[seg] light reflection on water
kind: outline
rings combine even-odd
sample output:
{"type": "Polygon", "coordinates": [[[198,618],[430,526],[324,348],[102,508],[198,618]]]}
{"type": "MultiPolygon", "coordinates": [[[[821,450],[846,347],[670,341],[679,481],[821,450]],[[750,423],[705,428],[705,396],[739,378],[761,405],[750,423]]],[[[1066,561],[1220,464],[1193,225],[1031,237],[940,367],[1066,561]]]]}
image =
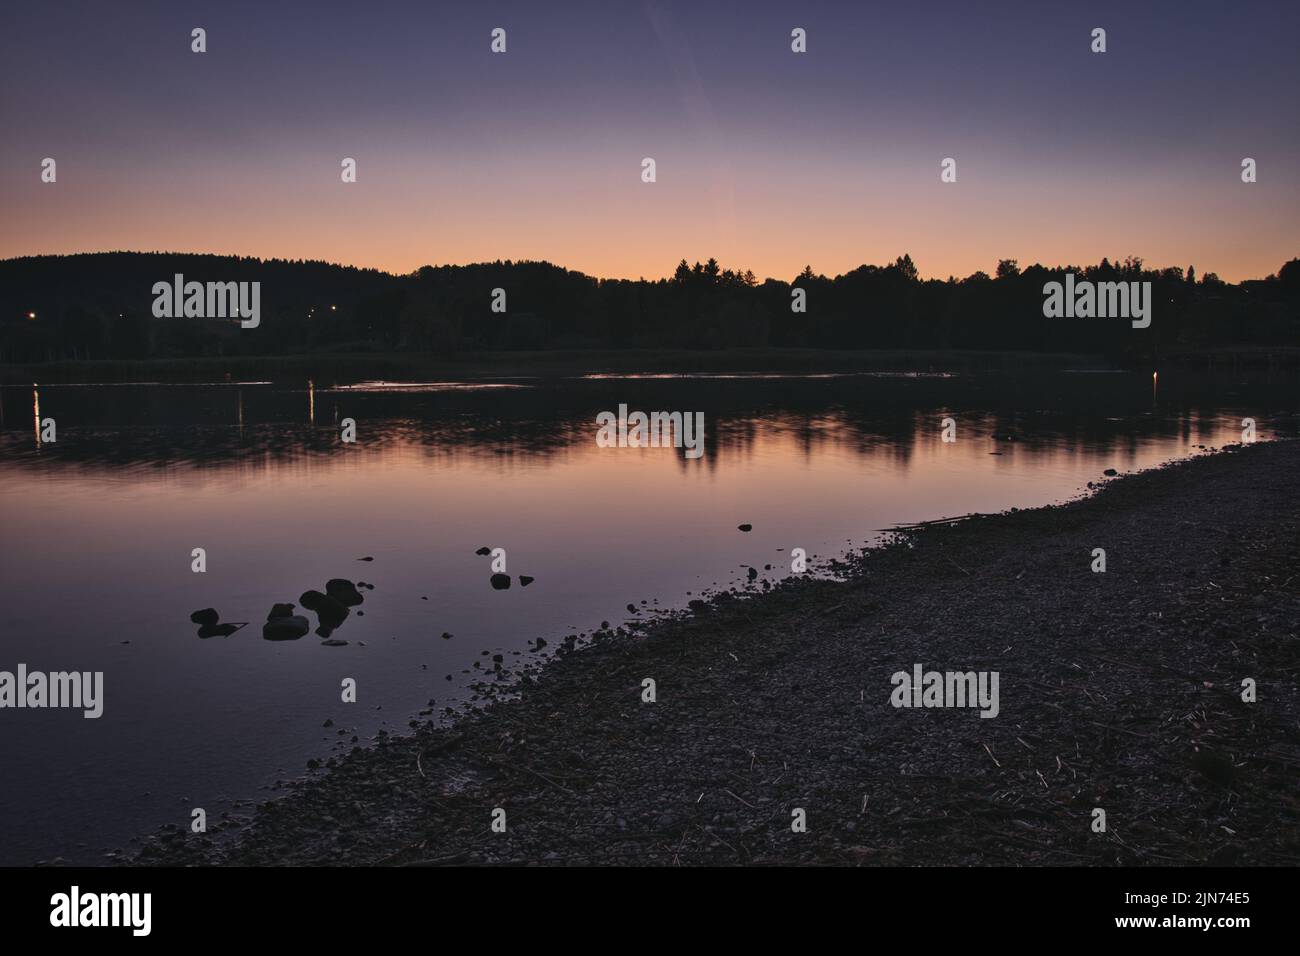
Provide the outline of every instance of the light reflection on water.
{"type": "Polygon", "coordinates": [[[1239,439],[1242,416],[1257,418],[1260,438],[1296,434],[1295,385],[1154,385],[1150,375],[1059,375],[1041,377],[636,379],[358,385],[40,386],[40,416],[57,419],[57,443],[32,440],[32,387],[0,389],[0,508],[6,532],[0,574],[7,597],[0,668],[104,670],[105,714],[93,722],[73,712],[6,711],[0,742],[0,863],[50,858],[102,863],[101,850],[169,821],[185,827],[195,805],[213,816],[258,788],[381,728],[400,733],[416,710],[462,701],[484,650],[527,657],[526,643],[642,616],[759,570],[761,582],[782,576],[792,546],[826,558],[893,524],[1065,500],[1110,467],[1131,471],[1239,439]],[[706,454],[693,462],[674,449],[602,449],[595,446],[595,415],[624,403],[633,409],[706,412],[706,454]],[[263,641],[260,628],[273,602],[291,602],[337,576],[376,586],[333,636],[349,644],[323,648],[315,635],[287,642],[263,641]],[[197,638],[189,614],[210,605],[227,621],[253,622],[229,637],[197,638]],[[506,548],[511,590],[493,591],[481,546],[506,548]],[[343,677],[357,679],[359,703],[339,702],[343,677]],[[949,415],[957,422],[957,443],[940,441],[940,421],[949,415]],[[357,421],[357,445],[339,443],[344,418],[357,421]],[[207,551],[207,573],[190,571],[194,547],[207,551]]]}

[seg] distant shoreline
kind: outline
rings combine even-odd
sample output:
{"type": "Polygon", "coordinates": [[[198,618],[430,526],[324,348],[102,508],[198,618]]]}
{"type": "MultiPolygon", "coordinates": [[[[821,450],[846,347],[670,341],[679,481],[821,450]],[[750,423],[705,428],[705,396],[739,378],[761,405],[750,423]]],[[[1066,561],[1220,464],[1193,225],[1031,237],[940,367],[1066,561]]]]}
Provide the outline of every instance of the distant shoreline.
{"type": "Polygon", "coordinates": [[[263,380],[299,383],[311,378],[318,384],[347,383],[371,379],[410,380],[529,377],[560,378],[607,372],[630,373],[757,372],[822,373],[874,371],[965,371],[1006,368],[1112,367],[1100,357],[1079,354],[992,351],[876,350],[836,350],[781,348],[707,350],[626,349],[467,352],[448,358],[413,352],[324,353],[259,356],[218,356],[0,364],[0,383],[150,381],[168,383],[221,382],[228,373],[232,380],[263,380]]]}
{"type": "MultiPolygon", "coordinates": [[[[878,371],[959,372],[1075,368],[1118,370],[1124,368],[1094,354],[959,350],[834,350],[786,348],[706,350],[628,349],[467,352],[450,358],[410,352],[327,353],[255,356],[218,356],[0,364],[0,384],[131,382],[186,383],[249,380],[300,383],[313,378],[318,385],[355,382],[369,379],[406,380],[503,378],[516,377],[562,378],[600,373],[835,373],[878,371]]],[[[1247,348],[1196,350],[1168,354],[1163,362],[1193,369],[1289,367],[1300,363],[1300,349],[1247,348]]]]}
{"type": "Polygon", "coordinates": [[[480,681],[487,707],[443,726],[427,720],[407,736],[356,749],[259,808],[250,824],[196,836],[174,826],[145,842],[134,864],[514,864],[1296,865],[1300,831],[1293,804],[1298,686],[1296,543],[1300,538],[1300,442],[1278,441],[1228,449],[1109,482],[1097,494],[1070,503],[928,526],[840,565],[844,581],[792,579],[765,593],[729,592],[659,623],[601,631],[589,646],[545,634],[558,652],[545,666],[520,668],[517,682],[480,681]],[[995,720],[961,709],[898,709],[891,705],[891,674],[917,667],[999,672],[1002,701],[995,720]],[[505,833],[490,830],[496,807],[508,814],[505,833]],[[1257,703],[1241,700],[1247,677],[1258,687],[1257,703]],[[1107,550],[1107,572],[1092,568],[1098,546],[1107,550]],[[657,701],[643,701],[644,679],[656,681],[657,701]],[[807,832],[790,830],[797,810],[806,813],[807,832]],[[1094,829],[1098,807],[1106,812],[1106,830],[1094,829]]]}
{"type": "MultiPolygon", "coordinates": [[[[241,380],[301,384],[312,378],[318,385],[353,383],[368,380],[410,381],[495,379],[525,377],[556,379],[603,373],[630,374],[752,373],[823,374],[865,372],[962,372],[1086,369],[1122,372],[1131,368],[1092,354],[982,350],[850,350],[781,348],[709,350],[625,349],[466,352],[450,358],[410,352],[323,353],[256,356],[218,356],[0,364],[0,384],[150,382],[165,384],[216,383],[241,380]]],[[[1300,348],[1243,347],[1188,350],[1168,353],[1157,364],[1196,371],[1300,369],[1300,348]]]]}

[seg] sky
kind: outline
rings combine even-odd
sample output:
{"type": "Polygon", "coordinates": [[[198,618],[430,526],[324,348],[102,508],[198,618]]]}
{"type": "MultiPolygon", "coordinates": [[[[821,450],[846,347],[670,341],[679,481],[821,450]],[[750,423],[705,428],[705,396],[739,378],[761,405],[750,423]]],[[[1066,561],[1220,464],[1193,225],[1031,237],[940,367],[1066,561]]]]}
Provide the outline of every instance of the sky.
{"type": "Polygon", "coordinates": [[[418,2],[10,3],[0,15],[0,257],[117,250],[203,252],[331,261],[404,273],[426,264],[538,258],[600,277],[668,276],[682,257],[789,280],[807,264],[829,276],[910,253],[924,278],[992,271],[1001,257],[1058,266],[1140,255],[1150,266],[1193,266],[1230,281],[1267,276],[1300,253],[1300,134],[1295,99],[1300,86],[1300,3],[1286,2],[850,2],[418,2]],[[190,51],[194,27],[207,30],[207,53],[190,51]],[[791,30],[806,29],[807,53],[791,52],[791,30]],[[1256,159],[1258,182],[1240,181],[1244,157],[1256,159]],[[357,160],[357,182],[340,181],[343,158],[357,160]],[[1090,52],[1095,27],[1106,29],[1107,53],[1090,52]],[[957,182],[940,182],[943,159],[955,159],[957,182]],[[57,161],[57,182],[40,181],[45,157],[57,161]],[[495,27],[506,29],[506,53],[489,49],[495,27]],[[656,160],[656,182],[641,182],[644,157],[656,160]]]}

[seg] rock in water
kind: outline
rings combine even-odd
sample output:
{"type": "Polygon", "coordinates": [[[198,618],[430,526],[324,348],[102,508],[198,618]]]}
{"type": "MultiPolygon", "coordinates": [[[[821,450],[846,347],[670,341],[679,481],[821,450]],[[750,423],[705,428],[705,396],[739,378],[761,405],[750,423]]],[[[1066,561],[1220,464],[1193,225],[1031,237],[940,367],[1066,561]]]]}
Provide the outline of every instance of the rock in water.
{"type": "Polygon", "coordinates": [[[501,573],[494,573],[490,579],[491,586],[497,590],[502,590],[509,589],[511,585],[511,576],[501,573]]]}
{"type": "Polygon", "coordinates": [[[209,627],[214,626],[219,622],[219,613],[213,608],[210,607],[193,612],[190,616],[190,620],[197,625],[209,627]]]}
{"type": "Polygon", "coordinates": [[[314,590],[309,590],[300,596],[300,603],[303,607],[316,612],[323,625],[327,623],[334,627],[338,626],[349,614],[349,609],[331,596],[326,595],[314,590]]]}
{"type": "Polygon", "coordinates": [[[482,556],[486,556],[491,554],[491,549],[485,546],[483,546],[476,550],[476,555],[482,556]]]}
{"type": "Polygon", "coordinates": [[[242,623],[228,622],[228,623],[212,625],[204,625],[199,628],[198,635],[201,639],[206,639],[214,637],[226,637],[240,630],[246,624],[242,623]]]}
{"type": "Polygon", "coordinates": [[[291,616],[295,607],[293,603],[275,603],[267,617],[268,621],[291,616]]]}
{"type": "Polygon", "coordinates": [[[526,575],[520,575],[519,580],[522,587],[526,587],[532,583],[535,579],[534,577],[526,575]]]}
{"type": "Polygon", "coordinates": [[[263,632],[264,639],[273,641],[288,640],[296,640],[306,635],[310,630],[310,624],[306,617],[299,615],[292,615],[285,617],[279,617],[269,621],[264,625],[263,632]]]}
{"type": "Polygon", "coordinates": [[[739,531],[747,533],[752,530],[753,525],[748,523],[744,523],[737,526],[739,531]]]}
{"type": "Polygon", "coordinates": [[[364,598],[351,581],[344,579],[331,579],[326,584],[326,592],[327,596],[345,607],[355,606],[363,602],[364,598]]]}

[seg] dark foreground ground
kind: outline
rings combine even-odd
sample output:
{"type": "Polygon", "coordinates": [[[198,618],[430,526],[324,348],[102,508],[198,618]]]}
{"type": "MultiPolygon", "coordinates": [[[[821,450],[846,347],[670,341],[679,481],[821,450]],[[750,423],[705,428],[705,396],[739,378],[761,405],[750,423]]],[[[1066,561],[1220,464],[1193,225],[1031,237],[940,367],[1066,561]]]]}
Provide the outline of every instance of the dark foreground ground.
{"type": "Polygon", "coordinates": [[[522,694],[444,728],[429,727],[352,754],[259,810],[249,825],[196,836],[176,829],[147,841],[136,863],[342,864],[565,863],[610,864],[1298,864],[1300,859],[1300,443],[1277,442],[1236,449],[1112,482],[1087,501],[924,529],[849,563],[847,581],[801,580],[761,595],[724,597],[691,614],[561,653],[539,673],[522,678],[522,694]],[[998,670],[1001,714],[984,720],[975,709],[894,709],[890,676],[918,663],[928,670],[998,670]],[[1106,549],[1108,572],[1091,572],[1092,549],[1106,549]],[[1241,701],[1243,678],[1257,681],[1258,703],[1241,701]],[[642,703],[642,679],[657,683],[657,703],[642,703]],[[806,810],[807,832],[791,832],[793,809],[806,810]],[[490,829],[497,807],[506,810],[506,833],[490,829]],[[1091,829],[1096,807],[1106,810],[1106,833],[1091,829]]]}

